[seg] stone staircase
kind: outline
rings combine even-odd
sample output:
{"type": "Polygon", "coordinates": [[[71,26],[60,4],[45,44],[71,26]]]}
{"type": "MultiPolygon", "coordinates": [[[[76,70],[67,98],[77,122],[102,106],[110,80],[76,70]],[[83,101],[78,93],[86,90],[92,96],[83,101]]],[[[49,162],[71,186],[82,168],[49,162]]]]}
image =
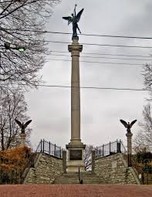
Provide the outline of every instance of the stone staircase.
{"type": "MultiPolygon", "coordinates": [[[[80,184],[79,178],[79,174],[76,172],[67,172],[69,173],[65,173],[61,175],[54,180],[53,184],[80,184]]],[[[99,178],[95,173],[89,172],[81,172],[81,180],[83,180],[83,184],[100,184],[105,182],[99,178]]]]}

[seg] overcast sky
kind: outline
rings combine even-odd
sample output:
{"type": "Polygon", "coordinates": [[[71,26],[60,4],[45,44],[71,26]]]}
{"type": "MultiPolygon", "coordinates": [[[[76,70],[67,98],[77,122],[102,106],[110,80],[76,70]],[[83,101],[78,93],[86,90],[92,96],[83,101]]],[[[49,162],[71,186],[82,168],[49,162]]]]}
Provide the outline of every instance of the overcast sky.
{"type": "MultiPolygon", "coordinates": [[[[106,47],[102,47],[98,44],[123,45],[130,45],[147,46],[152,47],[152,40],[110,38],[93,36],[89,36],[79,35],[79,43],[88,43],[96,45],[88,45],[84,44],[80,60],[80,78],[82,87],[121,88],[128,88],[139,89],[144,88],[144,80],[142,75],[143,65],[147,63],[151,62],[151,58],[144,57],[152,55],[152,48],[106,47]],[[127,55],[135,55],[135,57],[131,57],[127,55]],[[110,62],[113,64],[107,63],[103,62],[110,62]]],[[[54,12],[47,24],[47,31],[71,33],[73,27],[67,25],[67,21],[63,20],[62,17],[70,15],[73,11],[74,5],[78,3],[77,12],[84,7],[84,11],[79,24],[82,34],[116,35],[139,36],[152,36],[152,30],[151,22],[152,16],[152,0],[90,0],[62,0],[62,2],[54,8],[54,12]]],[[[139,129],[138,123],[142,120],[142,115],[143,105],[147,104],[148,92],[139,91],[105,90],[101,89],[87,89],[81,88],[81,135],[83,143],[98,146],[120,138],[126,143],[125,129],[119,120],[120,118],[129,121],[136,119],[139,121],[133,127],[132,131],[135,137],[135,135],[139,129]]],[[[32,90],[26,94],[26,98],[29,108],[29,114],[33,121],[31,125],[33,130],[31,136],[32,147],[36,147],[41,139],[45,139],[65,148],[65,144],[69,143],[71,137],[70,134],[71,122],[70,115],[71,105],[70,96],[70,88],[55,88],[41,87],[37,90],[32,90]]],[[[61,85],[70,86],[71,80],[71,67],[70,56],[68,49],[67,44],[60,44],[48,42],[49,50],[53,52],[47,58],[48,60],[40,74],[47,85],[61,85]]],[[[47,41],[62,41],[71,43],[71,35],[46,34],[47,41]]]]}

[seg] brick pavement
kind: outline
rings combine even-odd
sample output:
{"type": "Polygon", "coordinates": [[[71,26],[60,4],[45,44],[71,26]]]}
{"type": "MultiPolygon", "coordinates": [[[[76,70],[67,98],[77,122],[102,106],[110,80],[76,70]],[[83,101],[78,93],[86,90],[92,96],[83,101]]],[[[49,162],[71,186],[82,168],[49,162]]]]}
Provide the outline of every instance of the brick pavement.
{"type": "Polygon", "coordinates": [[[27,185],[0,185],[0,197],[152,197],[152,186],[136,185],[84,185],[54,185],[42,185],[44,184],[36,185],[29,184],[27,185]]]}

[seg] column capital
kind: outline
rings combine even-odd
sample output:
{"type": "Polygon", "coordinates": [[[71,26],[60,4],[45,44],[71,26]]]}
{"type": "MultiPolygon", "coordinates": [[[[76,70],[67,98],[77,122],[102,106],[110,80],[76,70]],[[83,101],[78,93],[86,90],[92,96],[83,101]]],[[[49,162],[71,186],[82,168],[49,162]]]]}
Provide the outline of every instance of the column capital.
{"type": "Polygon", "coordinates": [[[77,40],[74,40],[71,45],[68,45],[68,48],[69,52],[72,52],[70,53],[75,52],[82,52],[83,46],[84,45],[80,45],[77,40]]]}
{"type": "Polygon", "coordinates": [[[131,132],[127,132],[126,135],[126,137],[132,137],[133,134],[131,132]]]}

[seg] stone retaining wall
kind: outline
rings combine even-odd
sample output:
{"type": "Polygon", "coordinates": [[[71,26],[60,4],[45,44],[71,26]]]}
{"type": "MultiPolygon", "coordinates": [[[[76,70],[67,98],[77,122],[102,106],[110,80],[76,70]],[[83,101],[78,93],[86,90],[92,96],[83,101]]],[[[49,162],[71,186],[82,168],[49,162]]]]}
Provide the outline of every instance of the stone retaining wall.
{"type": "Polygon", "coordinates": [[[24,183],[52,183],[56,177],[63,173],[63,163],[62,159],[59,159],[52,156],[41,153],[39,153],[39,155],[37,157],[37,161],[35,163],[34,168],[30,168],[28,173],[24,181],[24,183]]]}
{"type": "Polygon", "coordinates": [[[102,178],[105,183],[116,184],[140,184],[140,182],[133,168],[131,167],[127,167],[127,164],[123,157],[124,156],[120,153],[112,155],[106,157],[102,157],[95,160],[95,167],[94,172],[101,178],[102,178]]]}
{"type": "MultiPolygon", "coordinates": [[[[94,167],[94,171],[97,176],[101,179],[102,179],[102,183],[107,184],[105,183],[112,184],[140,184],[139,180],[136,173],[134,169],[130,167],[127,167],[127,164],[123,157],[124,156],[120,153],[112,155],[106,157],[102,157],[95,160],[94,167]]],[[[36,160],[33,168],[30,168],[24,181],[24,183],[53,183],[56,178],[64,172],[63,164],[63,160],[41,153],[39,153],[36,158],[38,158],[36,160]]]]}

